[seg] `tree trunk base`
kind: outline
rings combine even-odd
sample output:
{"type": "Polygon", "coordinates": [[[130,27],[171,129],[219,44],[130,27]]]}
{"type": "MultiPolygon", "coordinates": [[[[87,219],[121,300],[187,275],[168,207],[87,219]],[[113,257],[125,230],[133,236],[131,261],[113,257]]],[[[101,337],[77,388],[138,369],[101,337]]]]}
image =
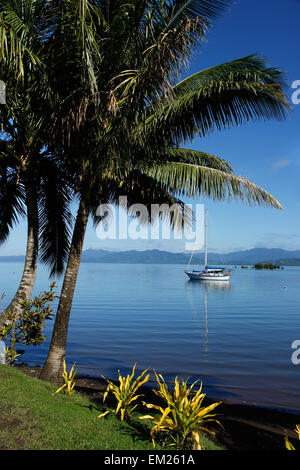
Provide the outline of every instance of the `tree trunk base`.
{"type": "Polygon", "coordinates": [[[65,348],[53,347],[49,353],[47,359],[43,368],[41,372],[40,379],[46,381],[51,382],[57,384],[63,384],[63,379],[62,375],[64,370],[65,352],[65,348]]]}

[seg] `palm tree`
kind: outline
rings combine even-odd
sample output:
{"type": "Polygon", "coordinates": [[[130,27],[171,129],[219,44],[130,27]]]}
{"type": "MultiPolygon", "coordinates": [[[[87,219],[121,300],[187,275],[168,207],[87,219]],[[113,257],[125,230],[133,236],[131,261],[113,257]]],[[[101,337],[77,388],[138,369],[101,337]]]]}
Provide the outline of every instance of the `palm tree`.
{"type": "MultiPolygon", "coordinates": [[[[86,16],[76,15],[76,25],[68,28],[68,45],[64,43],[59,59],[60,72],[67,66],[66,77],[74,76],[77,80],[73,95],[68,87],[70,101],[64,94],[65,129],[66,147],[76,146],[80,201],[49,353],[41,377],[45,379],[59,381],[64,358],[69,318],[88,218],[94,204],[91,194],[99,194],[97,188],[100,180],[103,189],[108,186],[109,177],[103,178],[105,172],[125,188],[124,181],[136,171],[152,184],[174,197],[177,192],[188,195],[204,194],[219,200],[232,197],[246,199],[248,203],[261,204],[281,208],[280,204],[266,191],[245,179],[221,168],[210,167],[208,159],[204,160],[180,147],[180,143],[197,135],[204,136],[213,131],[258,118],[284,119],[287,103],[283,90],[282,75],[278,70],[267,67],[261,59],[251,56],[202,71],[180,82],[176,82],[179,73],[196,47],[205,36],[209,20],[222,11],[228,2],[180,1],[130,1],[125,4],[118,1],[89,2],[81,0],[86,16]],[[76,58],[80,58],[80,64],[75,65],[75,75],[72,71],[76,58]]],[[[54,29],[52,47],[55,51],[55,40],[63,40],[62,23],[54,29]]],[[[64,21],[74,21],[74,7],[71,15],[64,15],[64,21]]],[[[61,72],[61,80],[65,80],[65,74],[61,72]]],[[[136,184],[129,186],[136,189],[136,184]]]]}
{"type": "MultiPolygon", "coordinates": [[[[36,278],[39,251],[43,262],[50,265],[51,271],[50,275],[62,274],[70,240],[71,216],[69,208],[72,197],[72,183],[62,164],[62,159],[50,152],[45,142],[47,125],[49,120],[42,117],[32,109],[31,100],[27,101],[31,94],[24,90],[21,84],[18,94],[10,93],[7,106],[1,108],[0,113],[3,131],[0,143],[0,209],[1,213],[0,242],[4,242],[20,216],[27,215],[27,244],[24,269],[18,289],[5,312],[13,310],[18,316],[21,312],[20,301],[30,298],[36,278]]],[[[4,322],[5,315],[0,316],[0,325],[4,322]]]]}
{"type": "Polygon", "coordinates": [[[30,297],[35,283],[39,252],[43,263],[50,265],[50,275],[62,273],[70,242],[70,233],[72,218],[69,207],[72,197],[72,190],[66,174],[61,167],[60,160],[55,159],[46,152],[30,152],[31,160],[23,171],[20,167],[20,149],[24,148],[23,143],[28,145],[28,139],[23,140],[24,136],[20,135],[20,131],[24,128],[24,122],[18,128],[18,133],[9,140],[1,141],[0,160],[0,242],[3,243],[8,238],[10,231],[18,221],[19,217],[27,216],[27,245],[24,268],[18,288],[11,302],[0,317],[0,325],[5,321],[5,312],[12,311],[19,316],[21,312],[20,302],[30,297]]]}
{"type": "MultiPolygon", "coordinates": [[[[19,315],[21,311],[19,302],[30,297],[35,282],[39,252],[43,262],[50,265],[51,274],[62,274],[70,239],[71,215],[68,207],[72,197],[72,182],[62,166],[62,159],[51,153],[49,149],[49,129],[53,123],[49,95],[50,91],[45,73],[43,47],[43,41],[48,29],[45,20],[48,4],[41,0],[4,0],[0,6],[0,53],[1,57],[0,74],[6,83],[7,95],[7,105],[0,107],[1,126],[2,130],[0,144],[1,167],[0,174],[0,209],[1,213],[0,242],[4,242],[20,216],[27,215],[27,245],[24,269],[18,289],[5,311],[13,310],[19,315]]],[[[4,322],[4,314],[0,318],[0,324],[4,322]]]]}
{"type": "MultiPolygon", "coordinates": [[[[38,208],[37,193],[35,189],[35,167],[33,163],[41,149],[41,140],[33,138],[39,134],[41,124],[38,118],[32,120],[32,113],[28,113],[28,97],[27,88],[31,79],[32,72],[41,64],[37,54],[38,34],[37,28],[40,9],[37,1],[20,1],[8,0],[1,3],[0,10],[0,50],[1,62],[0,69],[1,77],[6,83],[8,104],[0,108],[2,133],[1,148],[1,219],[0,236],[1,242],[5,241],[11,229],[20,215],[24,215],[27,208],[27,219],[28,223],[27,236],[27,245],[24,269],[20,284],[15,295],[8,308],[19,310],[19,301],[29,297],[32,291],[36,276],[38,253],[38,208]]],[[[4,322],[1,316],[0,323],[4,322]]]]}
{"type": "MultiPolygon", "coordinates": [[[[19,216],[25,215],[27,208],[27,219],[28,223],[27,234],[27,244],[24,269],[20,283],[16,293],[13,299],[8,307],[8,311],[13,310],[18,314],[20,310],[19,302],[30,297],[34,285],[37,269],[38,247],[38,206],[37,195],[32,189],[33,185],[29,185],[25,175],[23,175],[23,183],[21,183],[16,171],[13,171],[7,161],[7,147],[5,153],[6,159],[2,161],[0,181],[1,194],[0,198],[1,224],[0,230],[1,242],[4,242],[7,238],[11,229],[17,221],[19,216]]],[[[4,323],[4,315],[0,316],[0,324],[4,323]]]]}

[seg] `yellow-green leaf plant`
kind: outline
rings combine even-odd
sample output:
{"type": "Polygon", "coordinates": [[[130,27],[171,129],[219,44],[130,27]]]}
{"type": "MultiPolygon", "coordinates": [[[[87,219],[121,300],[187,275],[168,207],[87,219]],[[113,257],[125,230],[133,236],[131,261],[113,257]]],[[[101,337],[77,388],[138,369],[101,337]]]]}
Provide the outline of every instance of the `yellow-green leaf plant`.
{"type": "MultiPolygon", "coordinates": [[[[132,405],[137,399],[144,395],[136,395],[137,390],[149,380],[150,374],[145,376],[149,369],[144,370],[134,381],[135,370],[136,368],[136,363],[135,363],[132,370],[132,373],[126,377],[122,377],[118,369],[119,381],[119,385],[115,384],[108,380],[103,377],[107,382],[108,386],[103,396],[103,402],[104,402],[109,392],[112,392],[117,401],[117,406],[114,412],[117,416],[120,412],[121,421],[127,420],[131,417],[132,413],[137,406],[137,404],[132,405]]],[[[105,416],[111,411],[106,411],[106,412],[98,416],[98,419],[105,416]]]]}
{"type": "Polygon", "coordinates": [[[63,378],[65,382],[60,388],[55,391],[52,395],[54,395],[58,393],[63,390],[64,390],[65,394],[69,396],[74,392],[75,383],[74,379],[78,370],[74,371],[75,363],[73,365],[69,373],[66,369],[66,363],[64,359],[64,371],[62,375],[63,378]]]}
{"type": "Polygon", "coordinates": [[[206,422],[213,421],[220,424],[215,418],[216,415],[210,413],[222,402],[217,402],[203,408],[202,403],[205,395],[202,391],[202,383],[197,392],[193,392],[193,388],[198,381],[194,382],[188,389],[187,381],[182,380],[181,387],[177,376],[175,379],[175,385],[173,393],[169,390],[164,378],[155,372],[156,377],[159,388],[153,390],[156,395],[166,403],[166,407],[150,404],[142,402],[148,409],[154,409],[160,413],[159,417],[147,415],[140,417],[140,419],[149,419],[153,420],[154,425],[151,430],[151,436],[154,448],[155,446],[155,435],[158,433],[165,433],[168,446],[174,447],[179,450],[189,450],[187,449],[201,450],[201,446],[199,436],[199,431],[204,431],[214,435],[212,431],[206,428],[206,422]]]}
{"type": "MultiPolygon", "coordinates": [[[[285,446],[287,450],[296,450],[295,448],[288,439],[287,435],[285,438],[285,446]]],[[[300,425],[298,424],[297,423],[295,431],[298,435],[299,441],[300,439],[300,425]]]]}
{"type": "Polygon", "coordinates": [[[11,364],[16,361],[16,358],[21,355],[19,354],[14,350],[16,349],[11,349],[7,347],[6,347],[4,351],[5,353],[5,359],[7,364],[11,364]]]}

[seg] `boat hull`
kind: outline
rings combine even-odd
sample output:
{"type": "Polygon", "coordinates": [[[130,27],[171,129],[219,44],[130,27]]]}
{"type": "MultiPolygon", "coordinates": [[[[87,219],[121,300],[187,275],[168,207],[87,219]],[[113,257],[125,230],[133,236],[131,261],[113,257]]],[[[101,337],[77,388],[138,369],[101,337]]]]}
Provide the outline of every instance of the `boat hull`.
{"type": "Polygon", "coordinates": [[[211,274],[202,272],[192,271],[185,271],[185,272],[191,280],[206,281],[227,281],[230,279],[230,275],[226,274],[211,274]]]}

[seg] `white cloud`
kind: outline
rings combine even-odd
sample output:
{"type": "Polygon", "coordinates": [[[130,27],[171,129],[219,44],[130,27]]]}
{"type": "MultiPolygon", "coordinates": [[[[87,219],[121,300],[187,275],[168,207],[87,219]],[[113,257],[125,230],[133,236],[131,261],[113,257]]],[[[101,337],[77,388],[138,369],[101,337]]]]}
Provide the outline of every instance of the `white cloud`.
{"type": "Polygon", "coordinates": [[[289,159],[283,159],[285,158],[278,160],[272,164],[272,168],[275,170],[279,170],[287,167],[291,165],[292,163],[293,162],[289,159]]]}
{"type": "Polygon", "coordinates": [[[256,248],[279,248],[290,250],[295,250],[299,249],[300,239],[300,235],[295,233],[289,233],[291,234],[283,233],[263,233],[260,238],[255,245],[256,248]]]}

